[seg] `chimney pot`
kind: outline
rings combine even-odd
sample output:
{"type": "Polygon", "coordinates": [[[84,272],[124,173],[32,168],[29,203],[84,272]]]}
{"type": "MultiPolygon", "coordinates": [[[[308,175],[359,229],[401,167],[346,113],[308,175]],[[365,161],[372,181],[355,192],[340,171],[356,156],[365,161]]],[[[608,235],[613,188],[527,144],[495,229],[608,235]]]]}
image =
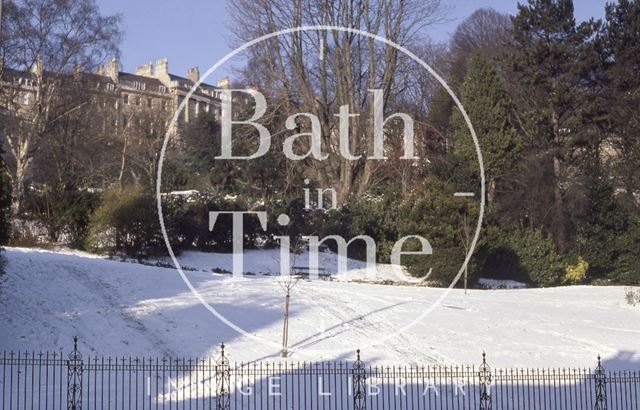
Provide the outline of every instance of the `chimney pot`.
{"type": "Polygon", "coordinates": [[[142,76],[149,77],[153,76],[153,66],[152,62],[149,62],[149,63],[138,66],[136,70],[136,75],[140,75],[142,76]]]}

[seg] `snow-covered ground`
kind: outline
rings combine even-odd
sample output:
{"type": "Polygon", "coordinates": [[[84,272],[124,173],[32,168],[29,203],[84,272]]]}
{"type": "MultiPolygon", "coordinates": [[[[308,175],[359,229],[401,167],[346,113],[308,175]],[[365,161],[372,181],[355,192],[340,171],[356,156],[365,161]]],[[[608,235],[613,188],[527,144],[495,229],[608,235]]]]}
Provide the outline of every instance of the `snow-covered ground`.
{"type": "MultiPolygon", "coordinates": [[[[349,282],[354,281],[366,281],[375,282],[386,281],[408,283],[419,283],[422,279],[411,277],[405,270],[395,271],[390,264],[377,264],[375,272],[367,271],[365,262],[350,259],[346,260],[348,269],[346,272],[338,272],[337,265],[337,254],[327,251],[318,253],[319,268],[324,270],[325,274],[330,274],[332,280],[349,282]]],[[[214,268],[230,273],[233,269],[232,254],[210,253],[187,251],[179,255],[178,259],[182,268],[191,270],[195,269],[207,272],[211,272],[214,268]]],[[[245,250],[243,260],[244,267],[243,271],[258,276],[273,275],[280,272],[280,249],[267,249],[265,250],[245,250]]],[[[305,250],[297,255],[290,255],[291,274],[295,273],[297,267],[309,267],[309,252],[305,250]]],[[[172,260],[167,256],[160,261],[173,266],[172,260]]]]}
{"type": "MultiPolygon", "coordinates": [[[[552,367],[591,367],[600,353],[607,368],[640,368],[640,308],[626,305],[622,287],[574,287],[543,289],[472,290],[469,295],[454,289],[438,305],[433,304],[444,294],[442,289],[413,286],[389,286],[348,282],[344,277],[341,281],[300,281],[294,289],[291,300],[290,343],[292,360],[353,359],[355,348],[361,348],[365,361],[429,364],[435,363],[478,364],[484,349],[493,366],[552,367]],[[394,336],[396,332],[430,310],[428,315],[413,326],[394,336]]],[[[281,336],[284,297],[275,277],[259,275],[236,279],[229,275],[210,273],[213,266],[230,270],[230,256],[185,253],[181,261],[183,265],[199,268],[185,273],[203,298],[218,312],[248,334],[242,334],[223,323],[202,305],[174,269],[119,262],[88,254],[8,248],[7,274],[0,278],[0,349],[69,350],[72,336],[77,335],[84,354],[127,355],[215,356],[220,342],[226,342],[231,360],[244,361],[277,358],[281,336]]],[[[267,272],[254,264],[272,264],[272,255],[265,253],[252,255],[244,268],[258,272],[267,272]]]]}

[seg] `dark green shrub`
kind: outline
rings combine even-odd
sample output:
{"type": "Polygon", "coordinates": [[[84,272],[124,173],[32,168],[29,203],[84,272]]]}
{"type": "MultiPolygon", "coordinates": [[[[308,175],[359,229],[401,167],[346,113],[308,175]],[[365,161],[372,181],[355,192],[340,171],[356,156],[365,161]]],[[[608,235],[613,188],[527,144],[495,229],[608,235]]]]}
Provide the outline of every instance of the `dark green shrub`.
{"type": "Polygon", "coordinates": [[[629,224],[625,232],[618,237],[614,242],[618,251],[616,259],[609,277],[615,282],[619,284],[630,285],[640,285],[640,223],[634,221],[629,224]]]}
{"type": "MultiPolygon", "coordinates": [[[[179,250],[193,249],[204,251],[231,252],[232,248],[232,234],[233,224],[231,215],[219,215],[212,230],[209,229],[210,212],[217,211],[245,211],[250,208],[246,202],[238,198],[224,197],[220,195],[194,192],[186,195],[164,195],[163,200],[163,214],[168,236],[173,248],[179,250]]],[[[264,245],[268,235],[262,228],[256,215],[244,216],[243,222],[244,238],[244,248],[249,249],[264,245]]]]}
{"type": "Polygon", "coordinates": [[[518,227],[506,227],[488,226],[483,233],[486,237],[484,241],[485,245],[480,253],[482,260],[478,272],[480,276],[498,279],[509,279],[523,282],[541,287],[557,285],[563,281],[566,264],[562,257],[556,252],[553,240],[539,229],[525,229],[518,227]]]}
{"type": "Polygon", "coordinates": [[[155,197],[134,187],[129,187],[121,189],[111,189],[105,192],[99,205],[91,216],[87,241],[87,248],[96,251],[112,254],[123,254],[130,257],[139,257],[164,253],[165,247],[162,237],[157,213],[155,197]]]}
{"type": "MultiPolygon", "coordinates": [[[[321,216],[317,215],[314,220],[318,227],[316,234],[321,237],[332,235],[339,235],[348,241],[352,238],[359,235],[367,235],[373,238],[376,242],[378,262],[383,263],[388,263],[393,245],[399,238],[399,221],[402,216],[398,210],[403,199],[398,192],[388,189],[378,189],[359,199],[352,198],[341,208],[328,211],[321,216]]],[[[349,248],[349,257],[361,260],[366,260],[366,247],[364,241],[354,241],[349,248]]],[[[330,249],[335,251],[336,247],[333,241],[325,242],[330,249]]]]}
{"type": "Polygon", "coordinates": [[[57,243],[61,241],[75,248],[82,248],[85,244],[88,231],[89,219],[91,214],[99,202],[99,195],[92,192],[55,186],[47,187],[42,192],[33,192],[29,194],[26,207],[29,214],[46,229],[49,242],[57,243]]]}
{"type": "MultiPolygon", "coordinates": [[[[423,277],[429,274],[428,280],[443,286],[449,286],[459,271],[466,253],[464,229],[474,229],[477,216],[477,211],[474,201],[454,196],[454,189],[446,182],[439,179],[434,176],[430,176],[418,187],[411,194],[398,209],[398,236],[420,235],[429,240],[434,252],[431,256],[414,256],[404,257],[402,261],[413,275],[423,277]]],[[[416,240],[406,243],[405,251],[419,250],[419,244],[416,240]]],[[[473,271],[472,263],[468,270],[473,271]]]]}
{"type": "Polygon", "coordinates": [[[289,236],[292,251],[298,251],[308,243],[301,238],[310,235],[322,236],[326,232],[331,231],[327,227],[328,215],[336,212],[314,209],[305,209],[304,199],[299,198],[287,201],[275,201],[266,208],[269,217],[267,234],[263,243],[264,247],[280,247],[280,242],[274,237],[279,236],[289,236]],[[277,221],[280,214],[286,214],[290,220],[289,224],[281,227],[277,221]]]}

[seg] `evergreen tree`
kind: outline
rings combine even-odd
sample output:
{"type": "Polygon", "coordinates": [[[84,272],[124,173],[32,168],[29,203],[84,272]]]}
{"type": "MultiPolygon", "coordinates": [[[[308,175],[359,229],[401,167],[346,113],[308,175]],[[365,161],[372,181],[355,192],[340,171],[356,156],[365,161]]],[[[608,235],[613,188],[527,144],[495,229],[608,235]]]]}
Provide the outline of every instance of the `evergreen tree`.
{"type": "Polygon", "coordinates": [[[520,125],[527,139],[529,149],[533,150],[541,168],[549,167],[552,181],[540,180],[540,184],[551,185],[553,206],[550,219],[545,224],[552,233],[556,244],[561,251],[568,250],[569,226],[566,210],[565,196],[569,185],[570,166],[575,153],[584,146],[592,131],[585,125],[594,108],[594,99],[589,95],[594,74],[599,65],[592,40],[598,25],[593,20],[576,25],[572,0],[529,0],[528,6],[520,3],[517,14],[513,19],[513,44],[510,60],[518,93],[516,101],[519,112],[520,125]]]}
{"type": "Polygon", "coordinates": [[[621,0],[616,4],[607,4],[606,9],[606,20],[604,28],[598,39],[598,43],[605,66],[604,85],[607,94],[605,102],[610,126],[607,132],[616,137],[605,140],[604,150],[616,149],[613,164],[617,184],[621,189],[627,206],[640,213],[640,205],[636,199],[640,193],[640,141],[637,137],[637,132],[640,122],[638,115],[638,106],[640,106],[640,39],[640,1],[621,0]]]}
{"type": "MultiPolygon", "coordinates": [[[[435,176],[428,176],[421,185],[417,186],[411,193],[400,205],[397,213],[399,217],[397,223],[399,237],[411,235],[421,235],[428,239],[433,249],[433,254],[429,256],[420,255],[403,257],[403,261],[409,272],[416,276],[425,277],[433,284],[440,286],[448,286],[457,274],[466,255],[468,245],[464,231],[470,229],[468,233],[472,238],[477,216],[479,211],[476,202],[467,199],[454,196],[455,188],[452,184],[435,176]]],[[[416,241],[407,241],[405,251],[417,251],[421,249],[416,241]]],[[[473,265],[469,270],[473,273],[473,265]]]]}
{"type": "MultiPolygon", "coordinates": [[[[504,85],[493,65],[480,55],[474,54],[468,61],[467,73],[460,92],[461,101],[470,119],[478,138],[483,157],[483,162],[485,170],[488,202],[493,203],[496,190],[496,183],[507,174],[511,173],[516,166],[522,149],[522,142],[510,119],[513,112],[513,104],[511,98],[504,89],[504,85]]],[[[454,134],[454,153],[462,158],[462,163],[473,168],[475,174],[479,173],[475,146],[466,122],[459,110],[455,109],[450,120],[454,134]]]]}
{"type": "Polygon", "coordinates": [[[614,260],[607,268],[608,277],[618,283],[631,284],[640,284],[640,195],[640,141],[637,136],[637,131],[640,124],[637,111],[640,104],[640,19],[640,2],[636,0],[621,0],[606,6],[606,18],[604,27],[597,42],[605,68],[603,86],[605,96],[604,101],[609,126],[606,130],[606,138],[600,150],[609,158],[612,172],[615,196],[619,205],[617,209],[617,217],[624,220],[624,230],[619,232],[611,232],[612,242],[602,247],[613,248],[614,260]]]}
{"type": "Polygon", "coordinates": [[[580,167],[582,194],[577,206],[571,211],[575,233],[575,252],[586,260],[589,264],[589,277],[593,279],[606,277],[610,272],[620,252],[617,241],[619,237],[624,235],[628,227],[628,219],[615,197],[614,188],[606,174],[604,169],[597,157],[584,160],[580,167]]]}

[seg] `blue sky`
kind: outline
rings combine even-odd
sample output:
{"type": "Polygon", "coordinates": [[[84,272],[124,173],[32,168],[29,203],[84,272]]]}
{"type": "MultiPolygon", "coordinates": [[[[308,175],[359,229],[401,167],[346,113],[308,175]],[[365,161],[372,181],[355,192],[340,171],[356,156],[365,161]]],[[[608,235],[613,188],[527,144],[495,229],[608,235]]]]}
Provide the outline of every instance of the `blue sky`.
{"type": "MultiPolygon", "coordinates": [[[[231,50],[227,45],[229,20],[226,0],[97,0],[102,12],[106,14],[121,13],[123,17],[124,40],[121,46],[121,63],[125,71],[134,71],[137,65],[165,57],[169,59],[169,68],[172,73],[184,75],[189,67],[199,66],[202,72],[231,50]]],[[[432,27],[428,33],[434,40],[445,41],[453,33],[457,25],[475,10],[482,7],[492,7],[499,11],[513,14],[517,9],[517,0],[442,0],[444,5],[449,9],[446,22],[432,27]]],[[[592,17],[603,18],[605,0],[574,0],[577,19],[582,20],[592,17]]],[[[213,74],[216,78],[225,74],[221,71],[220,75],[213,74]]],[[[213,78],[207,82],[215,82],[213,78]]]]}

